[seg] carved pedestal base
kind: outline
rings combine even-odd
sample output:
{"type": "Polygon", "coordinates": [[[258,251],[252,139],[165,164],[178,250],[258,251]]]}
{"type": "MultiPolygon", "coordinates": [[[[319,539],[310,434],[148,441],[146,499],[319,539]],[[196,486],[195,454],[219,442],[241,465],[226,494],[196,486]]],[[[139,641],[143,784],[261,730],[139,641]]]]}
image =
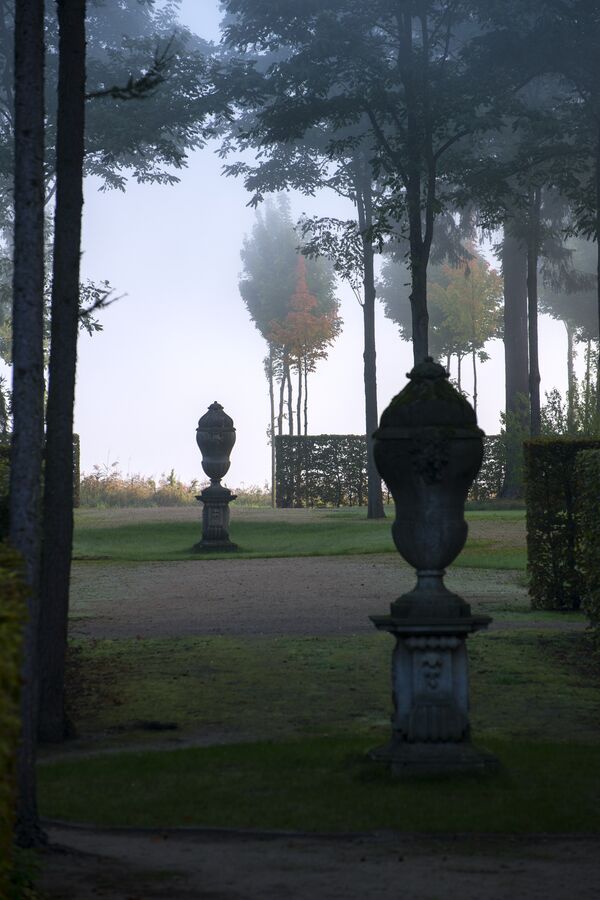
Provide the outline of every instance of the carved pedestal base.
{"type": "Polygon", "coordinates": [[[213,483],[195,498],[203,504],[202,527],[202,540],[193,547],[194,552],[224,552],[239,550],[238,546],[229,539],[229,524],[230,518],[229,503],[237,497],[228,489],[217,483],[213,483]]]}
{"type": "Polygon", "coordinates": [[[466,637],[470,633],[487,627],[491,619],[485,616],[472,616],[466,603],[463,615],[442,620],[419,616],[375,616],[371,618],[376,627],[392,634],[396,641],[392,662],[392,688],[394,707],[391,742],[386,746],[372,751],[371,758],[389,763],[393,774],[403,776],[485,770],[493,765],[493,757],[474,748],[469,741],[468,667],[466,637]]]}

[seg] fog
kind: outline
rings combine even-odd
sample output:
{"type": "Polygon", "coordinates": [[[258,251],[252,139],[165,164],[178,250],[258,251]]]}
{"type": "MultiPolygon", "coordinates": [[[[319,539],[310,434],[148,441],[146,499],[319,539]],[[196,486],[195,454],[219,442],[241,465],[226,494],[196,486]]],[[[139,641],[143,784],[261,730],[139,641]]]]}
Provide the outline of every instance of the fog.
{"type": "MultiPolygon", "coordinates": [[[[177,186],[139,185],[130,180],[126,192],[98,192],[99,182],[91,177],[86,180],[82,271],[83,277],[110,281],[119,300],[101,314],[103,332],[80,340],[75,428],[81,438],[81,459],[83,471],[117,462],[122,472],[158,476],[173,469],[183,481],[203,477],[195,438],[196,422],[212,401],[218,400],[232,417],[238,432],[228,482],[230,486],[262,484],[270,478],[268,391],[263,369],[266,345],[250,319],[238,292],[241,244],[256,218],[241,181],[221,176],[222,163],[212,145],[191,154],[177,186]]],[[[362,312],[351,291],[341,283],[338,289],[344,326],[340,337],[309,380],[309,433],[364,433],[364,395],[362,361],[362,312]]],[[[405,374],[412,366],[412,350],[378,306],[377,319],[377,363],[379,413],[405,383],[405,374]]],[[[487,433],[497,433],[504,400],[504,363],[502,342],[492,341],[486,348],[492,358],[479,368],[479,422],[487,433]]],[[[563,324],[542,315],[540,323],[540,359],[543,391],[566,388],[566,338],[563,324]]],[[[218,39],[219,4],[210,0],[183,0],[181,20],[206,39],[218,39]]],[[[350,215],[345,203],[330,192],[311,199],[292,193],[292,214],[350,215]]],[[[471,391],[468,365],[462,388],[471,391]]],[[[497,265],[487,248],[486,256],[497,265]]]]}

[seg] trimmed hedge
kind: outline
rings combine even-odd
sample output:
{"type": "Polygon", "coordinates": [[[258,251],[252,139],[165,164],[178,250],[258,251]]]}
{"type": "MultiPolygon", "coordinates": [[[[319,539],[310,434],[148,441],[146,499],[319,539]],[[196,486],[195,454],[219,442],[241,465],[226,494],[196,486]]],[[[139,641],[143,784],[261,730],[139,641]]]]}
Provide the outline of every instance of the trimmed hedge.
{"type": "Polygon", "coordinates": [[[22,631],[25,614],[26,590],[22,574],[22,565],[20,556],[6,545],[0,542],[0,898],[8,897],[13,865],[13,840],[15,797],[15,755],[20,728],[19,711],[19,697],[22,631]]]}
{"type": "Polygon", "coordinates": [[[583,597],[583,607],[590,620],[595,648],[600,651],[600,517],[599,513],[600,497],[600,450],[596,449],[578,453],[575,464],[575,478],[577,497],[576,516],[577,560],[583,597]]]}
{"type": "Polygon", "coordinates": [[[530,578],[529,592],[532,608],[557,610],[580,609],[583,590],[577,563],[576,507],[577,503],[575,464],[579,451],[600,449],[600,440],[562,437],[528,439],[524,444],[528,570],[530,578]]]}
{"type": "MultiPolygon", "coordinates": [[[[346,506],[363,505],[367,503],[367,455],[366,438],[362,435],[283,436],[275,437],[276,461],[276,501],[278,507],[346,506]]],[[[487,500],[497,496],[503,484],[506,454],[504,442],[501,436],[486,436],[484,440],[484,459],[479,473],[469,494],[469,500],[487,500]]]]}

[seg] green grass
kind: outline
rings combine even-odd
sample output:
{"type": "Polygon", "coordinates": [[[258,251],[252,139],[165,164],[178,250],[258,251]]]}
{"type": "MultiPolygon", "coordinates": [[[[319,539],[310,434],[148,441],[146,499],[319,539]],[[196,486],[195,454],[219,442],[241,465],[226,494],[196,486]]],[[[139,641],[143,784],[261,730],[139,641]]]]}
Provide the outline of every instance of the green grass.
{"type": "Polygon", "coordinates": [[[364,756],[374,739],[352,735],[275,743],[261,743],[159,752],[129,753],[44,764],[39,769],[39,796],[42,815],[97,824],[161,827],[183,825],[292,829],[315,831],[367,831],[382,829],[428,832],[600,832],[599,746],[586,744],[510,741],[486,738],[482,743],[500,759],[502,769],[498,774],[428,778],[407,782],[392,779],[384,766],[368,761],[364,756]]]}
{"type": "MultiPolygon", "coordinates": [[[[220,737],[250,739],[258,735],[279,739],[288,736],[343,733],[368,734],[387,728],[389,720],[389,664],[393,644],[387,635],[373,634],[338,637],[192,637],[168,639],[80,641],[76,646],[69,679],[73,719],[82,739],[106,746],[157,739],[157,733],[143,723],[163,722],[177,727],[158,736],[172,740],[220,737]]],[[[588,654],[585,634],[537,633],[529,629],[480,633],[469,639],[471,686],[471,720],[476,731],[527,740],[560,740],[565,734],[576,740],[596,740],[600,718],[600,684],[583,667],[588,654]]]]}
{"type": "MultiPolygon", "coordinates": [[[[386,553],[395,553],[391,532],[391,519],[367,521],[363,510],[345,510],[340,512],[324,511],[313,518],[295,521],[260,518],[232,520],[230,537],[241,548],[234,556],[238,558],[261,558],[386,553]]],[[[200,524],[192,521],[134,522],[130,524],[94,525],[92,520],[79,517],[74,542],[74,558],[79,560],[94,559],[144,561],[159,561],[223,558],[223,554],[194,554],[192,548],[200,538],[200,524]]],[[[500,569],[524,569],[526,564],[525,547],[509,546],[488,540],[469,539],[467,546],[453,565],[500,569]]],[[[502,511],[498,513],[476,512],[468,514],[468,518],[496,521],[518,521],[524,517],[522,512],[502,511]]]]}

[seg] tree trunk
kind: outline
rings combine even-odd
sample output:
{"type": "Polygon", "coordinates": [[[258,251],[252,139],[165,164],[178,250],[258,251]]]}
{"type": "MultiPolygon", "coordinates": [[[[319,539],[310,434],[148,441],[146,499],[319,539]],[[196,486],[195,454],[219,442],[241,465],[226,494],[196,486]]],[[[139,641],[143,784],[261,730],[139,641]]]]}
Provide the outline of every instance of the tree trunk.
{"type": "Polygon", "coordinates": [[[23,555],[29,591],[27,601],[27,620],[23,630],[23,652],[21,696],[21,735],[17,756],[17,811],[16,840],[21,847],[35,847],[45,842],[38,815],[35,768],[37,717],[37,643],[39,612],[40,525],[39,521],[43,436],[43,393],[44,186],[44,0],[15,3],[15,145],[14,205],[13,342],[13,386],[12,401],[13,425],[10,476],[9,533],[11,543],[23,555]]]}
{"type": "MultiPolygon", "coordinates": [[[[596,196],[595,225],[595,237],[597,252],[597,317],[598,333],[600,336],[600,121],[597,128],[595,155],[595,190],[596,196]]],[[[600,359],[597,364],[596,375],[596,429],[600,423],[600,359]]],[[[599,353],[600,351],[600,339],[599,341],[599,353]]]]}
{"type": "Polygon", "coordinates": [[[476,418],[477,416],[478,393],[477,372],[477,355],[474,349],[472,352],[473,381],[473,406],[476,418]]]}
{"type": "Polygon", "coordinates": [[[567,395],[567,430],[569,434],[574,434],[575,430],[575,382],[574,359],[574,330],[569,322],[564,322],[567,334],[567,376],[568,380],[567,395]]]}
{"type": "Polygon", "coordinates": [[[540,377],[539,364],[538,337],[538,277],[537,273],[538,265],[541,197],[541,189],[537,187],[531,189],[529,193],[529,217],[527,259],[528,332],[529,368],[529,382],[530,428],[532,436],[539,436],[541,429],[540,377]]]}
{"type": "Polygon", "coordinates": [[[363,312],[364,346],[363,361],[364,367],[365,412],[367,451],[367,519],[385,518],[380,477],[375,464],[373,453],[373,435],[378,425],[375,327],[375,302],[376,296],[374,270],[374,255],[371,237],[368,231],[372,224],[372,189],[370,168],[367,163],[361,168],[357,161],[356,172],[356,188],[358,220],[362,238],[363,272],[363,312]]]}
{"type": "Polygon", "coordinates": [[[447,354],[446,363],[446,369],[448,373],[450,372],[451,358],[451,354],[449,353],[447,354]]]}
{"type": "Polygon", "coordinates": [[[294,431],[293,397],[292,392],[291,374],[289,362],[286,362],[285,367],[287,386],[287,399],[288,421],[288,427],[289,435],[293,437],[294,431]]]}
{"type": "Polygon", "coordinates": [[[42,741],[59,742],[68,735],[64,690],[73,523],[73,419],[79,312],[81,221],[83,201],[84,116],[85,98],[85,0],[58,0],[59,42],[59,66],[56,165],[56,200],[53,263],[51,337],[47,410],[40,625],[40,689],[39,736],[42,741]]]}
{"type": "Polygon", "coordinates": [[[303,386],[302,363],[300,359],[298,359],[298,392],[296,406],[297,435],[300,436],[302,433],[302,412],[303,386]]]}
{"type": "Polygon", "coordinates": [[[591,340],[588,338],[586,348],[586,361],[585,384],[585,429],[586,433],[589,433],[592,418],[591,409],[591,340]]]}
{"type": "Polygon", "coordinates": [[[527,287],[527,267],[526,248],[505,228],[502,250],[502,265],[504,281],[504,333],[506,401],[506,463],[504,483],[499,496],[506,498],[522,497],[523,491],[522,441],[527,434],[529,425],[528,402],[529,379],[528,370],[527,287]]]}
{"type": "Polygon", "coordinates": [[[286,382],[285,371],[285,366],[282,370],[279,393],[278,425],[278,434],[280,437],[283,433],[283,423],[285,399],[285,386],[286,382]]]}
{"type": "Polygon", "coordinates": [[[308,366],[308,362],[306,356],[304,362],[304,435],[307,436],[308,432],[308,393],[307,386],[308,366]]]}
{"type": "Polygon", "coordinates": [[[457,352],[457,382],[458,390],[462,392],[462,354],[457,352]]]}
{"type": "Polygon", "coordinates": [[[270,410],[270,433],[271,455],[271,505],[274,510],[276,507],[276,458],[275,435],[275,409],[274,386],[273,355],[273,346],[269,343],[268,370],[269,396],[270,410]]]}

